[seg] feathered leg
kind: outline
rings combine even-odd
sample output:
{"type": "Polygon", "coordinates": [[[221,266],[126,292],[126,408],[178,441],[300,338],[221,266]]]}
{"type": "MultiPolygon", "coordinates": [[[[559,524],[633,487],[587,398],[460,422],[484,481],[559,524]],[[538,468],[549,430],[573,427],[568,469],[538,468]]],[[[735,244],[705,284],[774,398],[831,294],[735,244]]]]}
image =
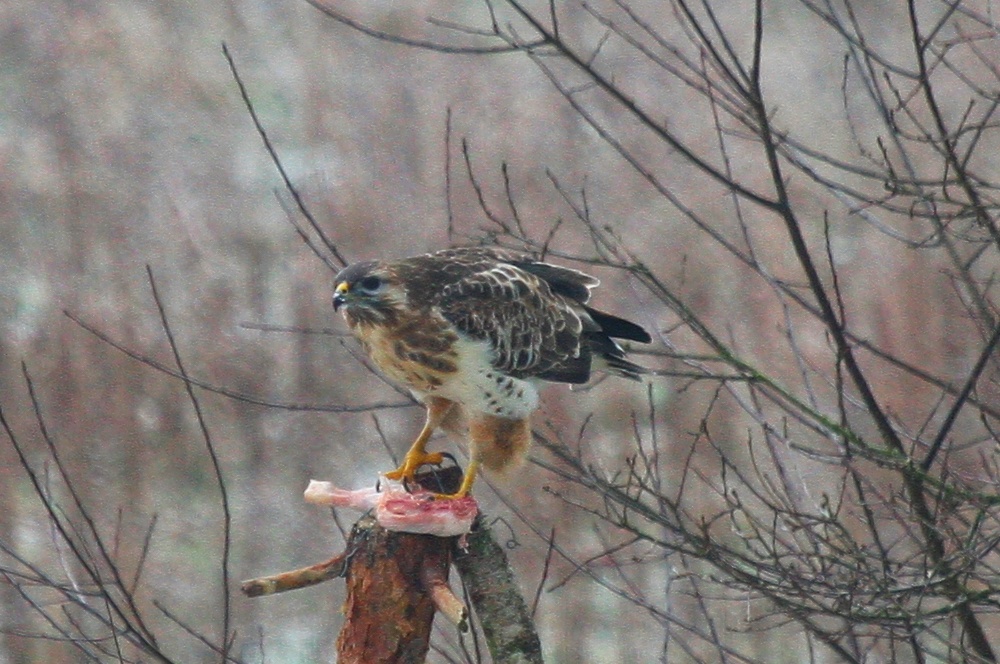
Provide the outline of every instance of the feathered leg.
{"type": "Polygon", "coordinates": [[[470,462],[465,472],[462,483],[456,493],[441,495],[440,498],[452,499],[465,497],[471,490],[481,464],[495,472],[502,472],[510,470],[520,464],[526,455],[531,441],[530,423],[528,419],[512,419],[486,415],[469,417],[468,430],[470,453],[470,462]]]}
{"type": "Polygon", "coordinates": [[[426,402],[427,411],[424,427],[404,457],[403,464],[398,468],[385,474],[386,478],[392,480],[412,480],[416,472],[421,466],[431,464],[439,464],[444,460],[441,453],[427,453],[425,447],[429,439],[454,406],[454,402],[438,397],[429,397],[426,402]]]}

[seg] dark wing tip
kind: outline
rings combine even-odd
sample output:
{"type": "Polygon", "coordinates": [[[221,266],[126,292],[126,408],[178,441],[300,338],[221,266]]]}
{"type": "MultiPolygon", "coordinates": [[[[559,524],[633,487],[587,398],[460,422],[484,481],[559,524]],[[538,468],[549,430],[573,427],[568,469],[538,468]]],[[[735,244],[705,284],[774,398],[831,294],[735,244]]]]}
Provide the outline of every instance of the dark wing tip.
{"type": "Polygon", "coordinates": [[[603,333],[610,337],[645,343],[652,343],[652,337],[646,330],[637,324],[619,317],[596,310],[585,306],[586,311],[594,321],[601,329],[603,333]]]}
{"type": "Polygon", "coordinates": [[[591,358],[588,352],[576,358],[572,358],[539,372],[533,374],[533,377],[553,382],[573,384],[584,384],[591,378],[591,358]]]}

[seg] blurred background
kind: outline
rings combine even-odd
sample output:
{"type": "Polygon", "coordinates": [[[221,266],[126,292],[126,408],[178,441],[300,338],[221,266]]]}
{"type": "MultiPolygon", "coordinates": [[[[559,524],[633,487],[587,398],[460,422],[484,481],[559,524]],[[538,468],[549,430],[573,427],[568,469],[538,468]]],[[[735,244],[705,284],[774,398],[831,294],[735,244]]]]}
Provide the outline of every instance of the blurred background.
{"type": "MultiPolygon", "coordinates": [[[[112,348],[67,318],[66,311],[143,356],[173,367],[145,270],[151,267],[187,369],[194,378],[275,404],[318,405],[405,404],[405,399],[365,370],[330,303],[333,274],[286,222],[288,195],[252,124],[221,49],[226,43],[284,165],[314,215],[348,260],[409,255],[476,240],[498,230],[480,209],[463,160],[462,140],[489,204],[504,210],[503,163],[528,234],[542,242],[559,220],[552,246],[586,254],[589,234],[554,190],[550,174],[568,191],[585,192],[592,212],[742,352],[799,387],[795,358],[787,353],[782,307],[624,163],[570,108],[530,59],[516,55],[452,55],[374,40],[331,20],[302,0],[175,2],[8,0],[0,10],[0,407],[54,499],[67,501],[34,417],[21,363],[31,376],[45,423],[85,503],[131,575],[155,519],[139,588],[142,602],[157,602],[210,639],[220,638],[222,515],[212,466],[182,383],[112,348]]],[[[250,601],[235,590],[240,580],[320,562],[341,550],[344,539],[327,511],[303,503],[300,495],[310,477],[353,488],[371,485],[408,446],[424,418],[416,406],[347,413],[262,407],[201,390],[200,397],[226,482],[233,512],[232,603],[236,654],[249,662],[329,662],[343,598],[341,582],[250,601]]],[[[947,376],[969,367],[975,330],[955,331],[947,321],[963,318],[948,278],[862,223],[840,225],[835,244],[858,332],[947,376]]],[[[687,454],[716,386],[663,378],[654,387],[610,380],[584,392],[549,386],[539,420],[573,440],[584,425],[586,453],[614,470],[633,452],[632,429],[650,432],[649,404],[655,402],[660,455],[687,454]]],[[[794,2],[770,6],[769,92],[782,126],[833,153],[852,153],[870,118],[858,108],[844,121],[839,42],[825,39],[816,19],[794,2]]],[[[567,582],[541,595],[537,616],[547,654],[552,662],[656,661],[664,645],[663,629],[632,604],[556,562],[549,578],[567,582]]],[[[531,464],[515,478],[476,488],[530,599],[541,581],[551,528],[583,560],[610,545],[589,517],[539,487],[560,484],[555,476],[531,464]]],[[[57,577],[71,568],[6,437],[0,447],[0,540],[57,577]]],[[[489,25],[485,4],[424,1],[335,3],[347,14],[388,33],[458,44],[489,44],[426,21],[428,17],[463,25],[489,25]]],[[[675,80],[647,80],[636,54],[610,45],[603,55],[644,100],[662,100],[670,126],[696,145],[710,146],[717,136],[704,108],[683,103],[690,93],[675,80]]],[[[0,664],[79,661],[71,645],[28,636],[47,630],[12,588],[0,583],[0,664]]],[[[595,269],[604,282],[594,304],[662,333],[678,320],[618,271],[595,269]]],[[[673,191],[704,214],[732,214],[728,195],[670,151],[649,149],[673,191]]],[[[803,661],[795,650],[776,654],[772,632],[756,633],[739,604],[723,622],[763,661],[803,661]]],[[[176,662],[215,661],[210,652],[159,610],[147,609],[176,662]]],[[[779,276],[797,280],[779,224],[753,226],[758,249],[779,276]]],[[[901,413],[938,395],[905,375],[884,374],[880,394],[901,413]]],[[[711,411],[715,439],[738,448],[748,426],[729,402],[711,411]]],[[[905,51],[905,37],[894,37],[895,4],[875,1],[860,8],[866,19],[884,22],[887,53],[905,51]]],[[[640,577],[650,597],[667,598],[672,563],[646,566],[640,577]]],[[[732,166],[754,183],[754,145],[733,141],[732,166]]],[[[744,47],[750,33],[735,2],[720,14],[744,47]]],[[[798,181],[792,191],[818,222],[826,204],[798,181]]],[[[828,348],[818,327],[798,339],[806,354],[828,348]]],[[[457,653],[454,630],[438,625],[440,648],[457,653]]],[[[592,24],[567,20],[561,28],[586,34],[592,24]]],[[[632,3],[655,14],[656,3],[632,3]]]]}

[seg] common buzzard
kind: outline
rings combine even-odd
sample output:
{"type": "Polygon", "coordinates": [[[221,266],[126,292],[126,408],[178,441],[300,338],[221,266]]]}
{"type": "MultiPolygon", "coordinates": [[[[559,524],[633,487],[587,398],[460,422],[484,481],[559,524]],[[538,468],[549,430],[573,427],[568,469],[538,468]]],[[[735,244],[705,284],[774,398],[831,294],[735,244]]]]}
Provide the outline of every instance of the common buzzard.
{"type": "Polygon", "coordinates": [[[426,443],[438,427],[467,436],[471,460],[458,493],[446,497],[466,496],[481,464],[494,472],[508,469],[524,458],[531,440],[529,417],[538,405],[537,380],[578,384],[588,381],[594,369],[634,379],[646,370],[628,360],[614,338],[649,343],[652,337],[637,324],[587,307],[591,291],[600,281],[580,271],[536,260],[528,256],[497,248],[470,247],[450,249],[394,261],[365,261],[348,266],[337,275],[333,309],[341,310],[352,332],[360,340],[371,360],[388,378],[408,388],[427,407],[426,423],[398,469],[387,474],[390,479],[410,480],[421,465],[441,463],[442,454],[425,452],[426,443]]]}

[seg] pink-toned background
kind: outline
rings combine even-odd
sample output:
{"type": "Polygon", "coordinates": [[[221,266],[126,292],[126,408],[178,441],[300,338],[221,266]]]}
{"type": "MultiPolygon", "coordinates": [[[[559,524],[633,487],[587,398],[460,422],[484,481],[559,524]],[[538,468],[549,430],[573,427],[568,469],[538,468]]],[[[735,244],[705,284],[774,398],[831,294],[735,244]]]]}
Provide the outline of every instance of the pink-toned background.
{"type": "MultiPolygon", "coordinates": [[[[153,269],[188,369],[201,380],[277,402],[348,405],[402,399],[360,366],[337,335],[246,330],[245,323],[346,331],[330,307],[332,274],[295,235],[278,199],[289,200],[238,95],[220,46],[227,42],[283,162],[311,209],[349,259],[412,254],[447,245],[445,153],[450,152],[454,227],[466,239],[494,229],[477,205],[462,163],[460,141],[467,138],[473,163],[490,203],[503,210],[502,161],[507,163],[520,212],[532,236],[542,240],[557,218],[565,220],[555,242],[566,251],[588,252],[587,234],[553,189],[546,168],[571,192],[585,188],[594,219],[608,225],[744,357],[782,378],[794,392],[804,389],[784,334],[787,321],[773,294],[650,190],[567,106],[533,64],[520,55],[450,56],[376,41],[334,23],[304,2],[267,0],[192,3],[9,1],[0,10],[0,404],[40,469],[46,458],[20,371],[24,361],[35,383],[47,423],[85,499],[109,537],[121,516],[120,559],[131,570],[149,520],[158,517],[140,596],[156,599],[211,637],[218,638],[220,510],[209,460],[181,385],[95,339],[62,314],[66,309],[129,347],[167,364],[171,361],[146,279],[145,264],[153,269]],[[445,143],[446,114],[451,108],[451,145],[445,143]]],[[[392,464],[370,414],[298,412],[248,405],[201,393],[227,482],[234,514],[233,581],[319,562],[344,544],[327,512],[304,504],[300,495],[310,477],[363,487],[392,464]]],[[[855,332],[944,377],[960,377],[974,358],[978,338],[955,300],[953,284],[933,255],[910,252],[860,222],[800,177],[790,184],[814,240],[820,237],[823,209],[831,210],[837,258],[855,332]]],[[[800,6],[784,3],[769,10],[768,89],[779,125],[833,154],[854,155],[840,92],[840,48],[800,6]]],[[[664,628],[632,605],[582,577],[541,595],[538,622],[551,662],[654,661],[664,642],[664,628]]],[[[236,653],[252,662],[294,662],[327,661],[338,628],[342,586],[335,583],[272,598],[233,598],[236,653]]],[[[595,415],[583,437],[587,453],[614,472],[633,451],[631,412],[648,433],[647,392],[640,384],[608,381],[585,393],[548,387],[541,416],[572,440],[589,412],[595,415]]],[[[498,488],[521,515],[585,560],[613,541],[585,516],[539,488],[559,481],[531,464],[498,488]]],[[[652,78],[634,53],[611,44],[605,54],[622,83],[667,115],[669,127],[717,159],[714,129],[702,101],[674,80],[652,78]]],[[[0,539],[57,573],[60,552],[6,440],[0,446],[0,539]]],[[[480,26],[486,13],[477,3],[428,2],[341,2],[344,11],[388,32],[469,43],[425,20],[426,16],[480,26]]],[[[687,453],[715,386],[663,378],[654,383],[659,454],[678,459],[687,453]]],[[[731,198],[669,150],[639,142],[632,147],[657,166],[674,193],[738,238],[731,198]]],[[[501,537],[517,543],[510,555],[529,598],[539,582],[547,545],[483,483],[477,490],[501,537]]],[[[595,304],[662,332],[677,323],[676,317],[619,273],[604,271],[595,304]]],[[[881,397],[907,425],[918,429],[938,393],[885,369],[872,376],[881,397]]],[[[778,277],[801,281],[779,222],[749,208],[747,220],[759,255],[778,277]]],[[[77,661],[72,647],[0,633],[0,663],[77,661]]],[[[801,661],[795,651],[775,652],[775,632],[756,634],[747,622],[748,606],[730,605],[724,622],[743,646],[768,661],[801,661]]],[[[423,418],[418,408],[375,412],[374,416],[397,455],[405,449],[423,418]]],[[[662,605],[687,601],[669,593],[674,561],[646,562],[631,579],[662,605]]],[[[746,442],[748,419],[726,400],[712,412],[713,438],[737,449],[746,442]]],[[[754,142],[733,139],[729,154],[742,180],[763,190],[768,183],[754,142]]],[[[40,629],[9,587],[0,586],[0,627],[30,632],[40,629]]],[[[211,661],[205,650],[151,609],[179,662],[211,661]]],[[[827,357],[828,339],[806,315],[791,313],[803,356],[827,357]]],[[[720,14],[743,41],[750,26],[735,3],[720,14]]],[[[893,26],[895,7],[866,7],[866,18],[893,26]]],[[[670,339],[689,353],[705,351],[680,329],[670,339]]],[[[827,479],[815,467],[802,483],[818,491],[827,479]]],[[[886,51],[907,46],[886,26],[886,51]]],[[[855,131],[878,133],[859,109],[855,131]]],[[[556,560],[552,582],[570,575],[571,566],[556,560]]],[[[446,649],[457,640],[444,625],[438,635],[446,649]]],[[[563,30],[594,30],[569,19],[563,30]]]]}

